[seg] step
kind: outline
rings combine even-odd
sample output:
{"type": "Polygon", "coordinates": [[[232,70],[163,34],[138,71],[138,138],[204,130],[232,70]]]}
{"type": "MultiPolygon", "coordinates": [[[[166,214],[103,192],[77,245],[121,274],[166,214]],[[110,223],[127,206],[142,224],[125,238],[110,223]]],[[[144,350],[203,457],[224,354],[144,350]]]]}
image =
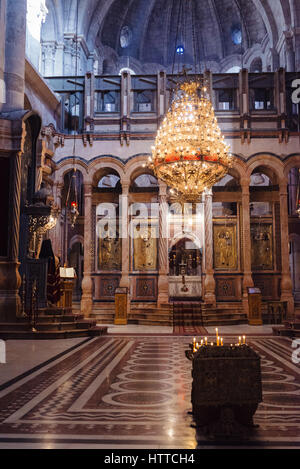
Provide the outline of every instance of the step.
{"type": "MultiPolygon", "coordinates": [[[[34,327],[39,331],[62,331],[66,330],[87,329],[96,326],[96,321],[82,321],[75,322],[67,322],[43,323],[37,322],[34,327]]],[[[27,331],[32,329],[32,325],[28,324],[12,323],[0,323],[0,331],[27,331]]]]}
{"type": "Polygon", "coordinates": [[[31,331],[0,331],[0,339],[10,340],[14,339],[31,340],[36,340],[34,339],[43,340],[62,339],[84,337],[94,337],[103,335],[107,334],[107,328],[95,326],[89,329],[79,329],[60,331],[39,331],[35,332],[31,331]]]}

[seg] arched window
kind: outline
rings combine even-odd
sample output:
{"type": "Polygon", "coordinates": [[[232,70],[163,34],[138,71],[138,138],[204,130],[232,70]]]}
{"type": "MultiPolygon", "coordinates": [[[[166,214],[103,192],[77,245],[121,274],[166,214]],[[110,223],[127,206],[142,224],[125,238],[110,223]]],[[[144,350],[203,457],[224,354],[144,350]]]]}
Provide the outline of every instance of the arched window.
{"type": "Polygon", "coordinates": [[[118,175],[114,174],[109,174],[102,176],[99,181],[97,187],[100,189],[109,189],[107,190],[115,189],[120,186],[120,178],[118,175]]]}
{"type": "Polygon", "coordinates": [[[131,192],[157,192],[158,190],[158,182],[155,176],[145,173],[146,174],[141,174],[134,179],[132,183],[130,188],[131,192]]]}

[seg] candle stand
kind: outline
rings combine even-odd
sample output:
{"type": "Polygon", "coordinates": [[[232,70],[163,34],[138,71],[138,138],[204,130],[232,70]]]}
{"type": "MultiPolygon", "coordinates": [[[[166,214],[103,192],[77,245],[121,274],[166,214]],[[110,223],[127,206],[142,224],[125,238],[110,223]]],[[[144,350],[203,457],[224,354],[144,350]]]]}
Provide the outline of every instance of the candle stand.
{"type": "Polygon", "coordinates": [[[253,417],[262,398],[262,392],[260,358],[258,354],[247,345],[222,346],[212,345],[202,346],[195,352],[194,344],[190,344],[190,350],[186,350],[186,357],[193,361],[192,376],[193,380],[191,397],[193,417],[196,425],[213,437],[240,437],[249,433],[249,429],[254,428],[253,417]]]}

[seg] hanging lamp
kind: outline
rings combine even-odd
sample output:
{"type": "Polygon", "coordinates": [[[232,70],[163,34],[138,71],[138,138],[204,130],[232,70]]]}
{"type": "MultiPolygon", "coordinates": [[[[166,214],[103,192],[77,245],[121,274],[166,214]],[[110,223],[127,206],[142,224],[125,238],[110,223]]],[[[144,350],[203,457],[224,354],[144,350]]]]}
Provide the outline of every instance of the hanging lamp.
{"type": "MultiPolygon", "coordinates": [[[[73,143],[73,173],[71,178],[70,178],[68,191],[66,201],[66,211],[70,210],[69,211],[69,217],[72,229],[75,227],[76,221],[79,215],[77,188],[77,170],[75,164],[76,133],[77,131],[77,122],[75,118],[75,123],[73,143]]],[[[77,0],[76,9],[76,25],[75,38],[76,42],[75,51],[75,78],[74,82],[75,88],[74,95],[75,93],[75,111],[76,113],[77,104],[76,100],[77,86],[78,64],[78,9],[79,5],[77,0]]]]}
{"type": "MultiPolygon", "coordinates": [[[[217,121],[204,78],[197,75],[197,56],[194,19],[195,0],[191,0],[190,4],[192,15],[192,38],[194,53],[194,60],[195,76],[187,75],[187,70],[184,66],[179,81],[174,93],[171,105],[158,130],[148,165],[153,171],[156,177],[165,182],[179,198],[186,200],[196,200],[205,190],[210,188],[226,175],[232,165],[232,156],[219,127],[217,121]]],[[[184,25],[182,2],[179,10],[177,32],[181,23],[184,25]]]]}

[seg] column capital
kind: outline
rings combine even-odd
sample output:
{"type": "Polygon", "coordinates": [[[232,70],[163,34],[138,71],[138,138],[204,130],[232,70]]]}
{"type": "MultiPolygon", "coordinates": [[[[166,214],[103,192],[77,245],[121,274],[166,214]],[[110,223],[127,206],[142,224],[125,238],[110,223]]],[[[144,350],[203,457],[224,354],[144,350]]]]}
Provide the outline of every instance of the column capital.
{"type": "Polygon", "coordinates": [[[162,196],[167,194],[167,188],[168,188],[167,184],[162,181],[159,180],[158,182],[159,186],[159,196],[162,196]]]}
{"type": "Polygon", "coordinates": [[[121,182],[122,190],[122,194],[123,196],[127,196],[129,194],[130,182],[128,181],[123,181],[125,182],[121,182]]]}
{"type": "Polygon", "coordinates": [[[93,186],[92,183],[90,183],[84,182],[83,184],[84,192],[84,196],[87,197],[92,195],[92,190],[93,186]]]}
{"type": "Polygon", "coordinates": [[[288,193],[288,183],[286,179],[283,179],[279,181],[279,194],[282,195],[287,195],[288,193]]]}
{"type": "Polygon", "coordinates": [[[248,177],[244,177],[240,179],[240,185],[242,189],[242,192],[245,193],[249,193],[250,183],[250,178],[248,177]]]}

